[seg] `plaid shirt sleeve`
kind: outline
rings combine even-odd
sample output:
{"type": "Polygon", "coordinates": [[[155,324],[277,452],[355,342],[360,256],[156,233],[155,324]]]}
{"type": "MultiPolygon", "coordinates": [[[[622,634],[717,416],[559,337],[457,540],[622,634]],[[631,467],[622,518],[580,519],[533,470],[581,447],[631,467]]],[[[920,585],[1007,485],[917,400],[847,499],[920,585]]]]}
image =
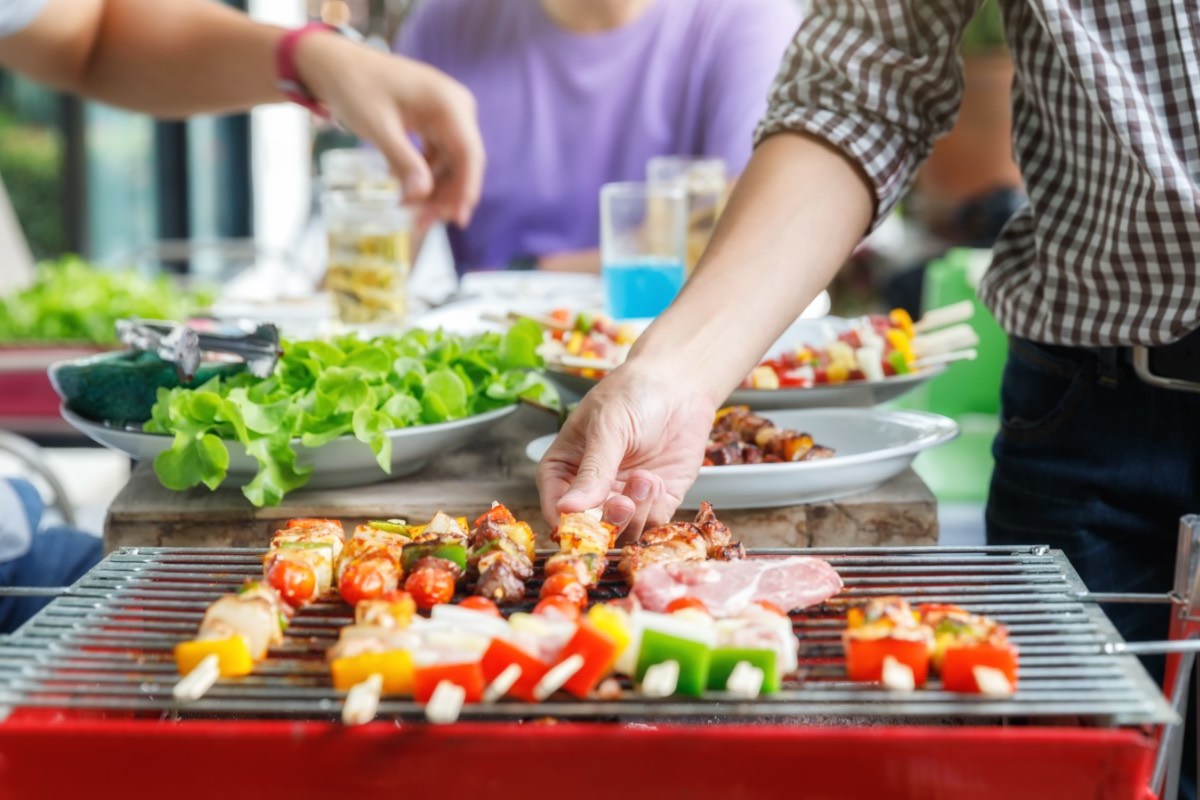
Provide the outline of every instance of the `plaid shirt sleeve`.
{"type": "Polygon", "coordinates": [[[806,132],[829,142],[860,165],[874,186],[876,203],[875,226],[885,217],[906,190],[918,166],[928,154],[935,139],[952,128],[962,97],[962,68],[957,46],[979,0],[815,0],[787,53],[771,93],[769,111],[756,132],[756,142],[779,132],[806,132]]]}

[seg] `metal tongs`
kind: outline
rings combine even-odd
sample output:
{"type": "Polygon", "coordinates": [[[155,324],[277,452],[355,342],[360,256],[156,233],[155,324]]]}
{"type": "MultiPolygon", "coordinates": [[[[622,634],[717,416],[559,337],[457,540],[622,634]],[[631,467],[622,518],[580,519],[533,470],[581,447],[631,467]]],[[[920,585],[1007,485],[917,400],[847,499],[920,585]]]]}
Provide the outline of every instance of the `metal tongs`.
{"type": "Polygon", "coordinates": [[[216,329],[207,332],[185,324],[158,320],[128,319],[117,321],[116,326],[119,339],[133,351],[153,353],[163,360],[174,364],[181,381],[189,381],[196,375],[204,353],[221,353],[238,357],[245,362],[250,373],[260,378],[266,378],[271,374],[282,352],[278,327],[273,324],[264,323],[212,321],[216,329]]]}

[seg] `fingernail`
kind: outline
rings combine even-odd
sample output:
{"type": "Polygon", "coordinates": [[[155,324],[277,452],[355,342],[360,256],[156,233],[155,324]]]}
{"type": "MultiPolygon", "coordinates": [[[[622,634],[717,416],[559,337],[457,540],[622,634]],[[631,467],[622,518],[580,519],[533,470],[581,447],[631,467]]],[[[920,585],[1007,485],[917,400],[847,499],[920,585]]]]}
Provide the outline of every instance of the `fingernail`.
{"type": "Polygon", "coordinates": [[[617,506],[607,513],[606,515],[609,522],[619,527],[623,526],[630,521],[633,515],[633,510],[623,506],[617,506]]]}
{"type": "Polygon", "coordinates": [[[653,487],[652,482],[645,478],[640,477],[632,479],[630,487],[630,497],[636,501],[641,501],[647,499],[651,494],[653,487]]]}

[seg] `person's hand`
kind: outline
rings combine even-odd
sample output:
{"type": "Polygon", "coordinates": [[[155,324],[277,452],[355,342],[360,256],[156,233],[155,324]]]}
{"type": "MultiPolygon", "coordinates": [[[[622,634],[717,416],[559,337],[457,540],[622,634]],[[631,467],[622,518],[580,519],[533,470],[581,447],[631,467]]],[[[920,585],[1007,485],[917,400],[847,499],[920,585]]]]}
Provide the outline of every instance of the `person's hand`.
{"type": "Polygon", "coordinates": [[[402,183],[406,202],[424,200],[423,222],[438,218],[466,225],[479,199],[485,159],[481,136],[478,128],[474,98],[465,87],[437,70],[407,58],[384,54],[332,34],[310,36],[300,42],[296,52],[296,66],[302,81],[339,122],[377,147],[402,183]],[[415,133],[425,153],[419,152],[409,137],[415,133]]]}
{"type": "Polygon", "coordinates": [[[603,506],[606,519],[624,529],[629,536],[639,535],[644,526],[668,522],[698,474],[716,410],[715,402],[689,387],[687,381],[657,369],[629,361],[588,392],[540,463],[537,478],[544,516],[549,524],[557,525],[559,515],[603,506]]]}

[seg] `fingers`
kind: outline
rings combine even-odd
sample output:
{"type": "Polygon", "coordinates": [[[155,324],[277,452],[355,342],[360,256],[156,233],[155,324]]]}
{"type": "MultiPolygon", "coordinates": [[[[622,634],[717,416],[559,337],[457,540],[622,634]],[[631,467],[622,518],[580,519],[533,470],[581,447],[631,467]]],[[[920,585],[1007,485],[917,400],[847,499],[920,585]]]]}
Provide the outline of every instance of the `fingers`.
{"type": "Polygon", "coordinates": [[[434,190],[434,178],[429,165],[410,139],[401,121],[397,118],[384,126],[375,143],[388,162],[390,168],[402,183],[404,200],[408,202],[426,197],[434,190]]]}
{"type": "Polygon", "coordinates": [[[582,422],[583,417],[572,416],[543,458],[538,471],[538,484],[548,522],[555,523],[558,514],[576,512],[601,506],[609,497],[626,451],[627,436],[618,431],[598,432],[604,427],[603,423],[589,425],[582,422]]]}
{"type": "Polygon", "coordinates": [[[620,526],[616,519],[612,518],[613,509],[622,512],[630,512],[623,526],[628,539],[635,540],[645,527],[653,509],[658,505],[658,499],[663,493],[662,481],[658,476],[646,470],[640,469],[630,473],[621,496],[610,501],[606,507],[611,521],[620,526]]]}
{"type": "Polygon", "coordinates": [[[436,181],[432,201],[445,218],[463,226],[467,224],[480,198],[485,164],[484,150],[473,114],[451,114],[445,123],[446,127],[438,138],[438,146],[431,154],[431,162],[434,166],[436,181]]]}

